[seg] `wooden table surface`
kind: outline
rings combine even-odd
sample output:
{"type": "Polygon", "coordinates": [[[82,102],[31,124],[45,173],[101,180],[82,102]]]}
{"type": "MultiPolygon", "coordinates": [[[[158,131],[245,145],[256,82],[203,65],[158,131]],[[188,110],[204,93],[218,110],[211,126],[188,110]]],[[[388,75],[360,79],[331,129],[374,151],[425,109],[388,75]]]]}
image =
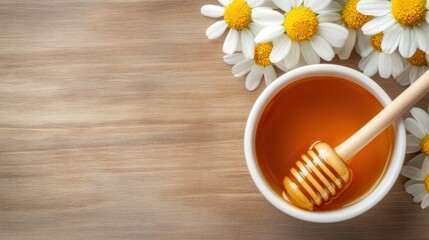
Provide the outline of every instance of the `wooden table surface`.
{"type": "MultiPolygon", "coordinates": [[[[222,40],[209,41],[203,33],[214,20],[200,16],[200,7],[205,4],[218,4],[213,0],[198,1],[134,0],[19,0],[0,2],[0,239],[429,239],[429,210],[422,210],[403,189],[405,178],[401,176],[384,200],[367,213],[346,222],[330,224],[307,223],[285,215],[269,204],[257,190],[248,173],[243,154],[243,133],[248,113],[263,87],[249,93],[244,86],[244,78],[233,78],[229,67],[222,62],[222,40]]],[[[394,98],[404,89],[391,79],[374,78],[394,98]]],[[[359,59],[355,54],[350,60],[332,62],[356,68],[359,59]]],[[[416,105],[426,109],[429,101],[427,96],[416,105]]]]}

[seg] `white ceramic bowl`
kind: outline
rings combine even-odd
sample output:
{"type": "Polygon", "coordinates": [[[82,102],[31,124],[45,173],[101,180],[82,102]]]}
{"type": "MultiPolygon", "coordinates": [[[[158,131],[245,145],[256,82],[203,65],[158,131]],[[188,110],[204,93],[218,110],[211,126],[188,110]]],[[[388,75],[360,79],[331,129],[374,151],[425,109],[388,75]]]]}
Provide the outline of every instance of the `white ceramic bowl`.
{"type": "Polygon", "coordinates": [[[267,105],[276,94],[285,87],[290,84],[301,79],[314,76],[333,76],[347,79],[363,87],[377,98],[384,107],[392,101],[384,90],[371,79],[360,72],[353,69],[342,66],[329,64],[317,64],[315,65],[310,65],[292,70],[281,76],[264,90],[255,103],[249,115],[245,131],[244,143],[246,162],[252,178],[257,187],[266,199],[277,208],[283,212],[293,217],[307,221],[323,223],[343,221],[359,215],[367,211],[379,202],[389,191],[394,184],[400,172],[401,167],[403,164],[406,146],[406,138],[404,125],[402,119],[395,122],[395,140],[393,153],[389,164],[382,178],[374,189],[361,200],[349,206],[340,209],[323,212],[314,212],[301,209],[286,201],[273,190],[265,179],[259,167],[255,151],[255,139],[256,131],[260,117],[267,105]]]}

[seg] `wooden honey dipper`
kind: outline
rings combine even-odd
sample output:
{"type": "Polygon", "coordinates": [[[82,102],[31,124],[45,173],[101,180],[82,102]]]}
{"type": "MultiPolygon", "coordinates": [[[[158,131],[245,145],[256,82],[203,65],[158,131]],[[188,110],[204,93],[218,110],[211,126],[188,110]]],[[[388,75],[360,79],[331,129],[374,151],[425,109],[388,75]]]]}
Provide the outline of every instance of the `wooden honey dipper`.
{"type": "Polygon", "coordinates": [[[429,91],[429,70],[416,81],[357,132],[335,148],[323,142],[318,142],[312,145],[308,151],[304,154],[301,157],[290,170],[289,174],[284,178],[283,183],[287,197],[298,207],[308,210],[312,210],[328,202],[335,196],[339,194],[350,181],[351,174],[346,162],[356,154],[396,119],[397,119],[429,91]]]}

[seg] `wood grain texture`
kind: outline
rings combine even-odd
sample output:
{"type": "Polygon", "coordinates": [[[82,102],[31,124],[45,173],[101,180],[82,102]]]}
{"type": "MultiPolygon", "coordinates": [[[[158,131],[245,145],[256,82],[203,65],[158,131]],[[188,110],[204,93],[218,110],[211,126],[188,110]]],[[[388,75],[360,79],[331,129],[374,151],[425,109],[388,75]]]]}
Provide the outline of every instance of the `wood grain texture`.
{"type": "MultiPolygon", "coordinates": [[[[205,4],[217,4],[217,1],[113,0],[0,1],[0,239],[429,239],[429,210],[423,211],[404,190],[405,178],[400,177],[392,190],[382,202],[368,212],[350,221],[325,225],[302,222],[285,215],[270,205],[257,190],[248,173],[243,154],[243,135],[246,118],[253,103],[264,86],[251,93],[244,89],[244,78],[233,78],[229,67],[222,60],[222,40],[208,41],[203,33],[214,20],[200,16],[200,7],[205,4]]],[[[391,79],[374,79],[394,98],[404,89],[391,79]]],[[[350,60],[332,62],[356,68],[359,58],[354,54],[350,60]]],[[[429,101],[426,96],[417,105],[426,109],[429,101]]]]}

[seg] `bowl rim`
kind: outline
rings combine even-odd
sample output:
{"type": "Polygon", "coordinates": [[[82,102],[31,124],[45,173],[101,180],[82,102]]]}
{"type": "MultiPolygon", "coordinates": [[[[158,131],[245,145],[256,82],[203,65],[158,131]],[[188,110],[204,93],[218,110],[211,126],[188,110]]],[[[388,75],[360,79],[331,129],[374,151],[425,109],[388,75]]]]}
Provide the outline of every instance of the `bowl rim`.
{"type": "Polygon", "coordinates": [[[381,201],[394,185],[399,174],[404,161],[406,146],[406,137],[404,124],[402,118],[395,121],[395,138],[394,147],[390,162],[387,167],[382,178],[369,194],[357,202],[349,206],[335,210],[323,212],[312,212],[301,209],[285,201],[276,193],[273,190],[264,178],[262,173],[259,168],[256,156],[254,145],[257,126],[261,115],[267,105],[276,94],[288,85],[301,79],[312,76],[333,76],[343,78],[349,80],[363,87],[375,97],[376,97],[384,107],[392,101],[387,94],[375,81],[358,71],[348,67],[332,64],[315,64],[294,69],[286,73],[279,77],[263,91],[254,104],[249,114],[245,129],[244,138],[244,149],[247,166],[251,176],[255,184],[264,197],[273,205],[281,211],[293,217],[306,221],[320,223],[324,223],[337,222],[347,220],[357,216],[367,211],[381,201]]]}

